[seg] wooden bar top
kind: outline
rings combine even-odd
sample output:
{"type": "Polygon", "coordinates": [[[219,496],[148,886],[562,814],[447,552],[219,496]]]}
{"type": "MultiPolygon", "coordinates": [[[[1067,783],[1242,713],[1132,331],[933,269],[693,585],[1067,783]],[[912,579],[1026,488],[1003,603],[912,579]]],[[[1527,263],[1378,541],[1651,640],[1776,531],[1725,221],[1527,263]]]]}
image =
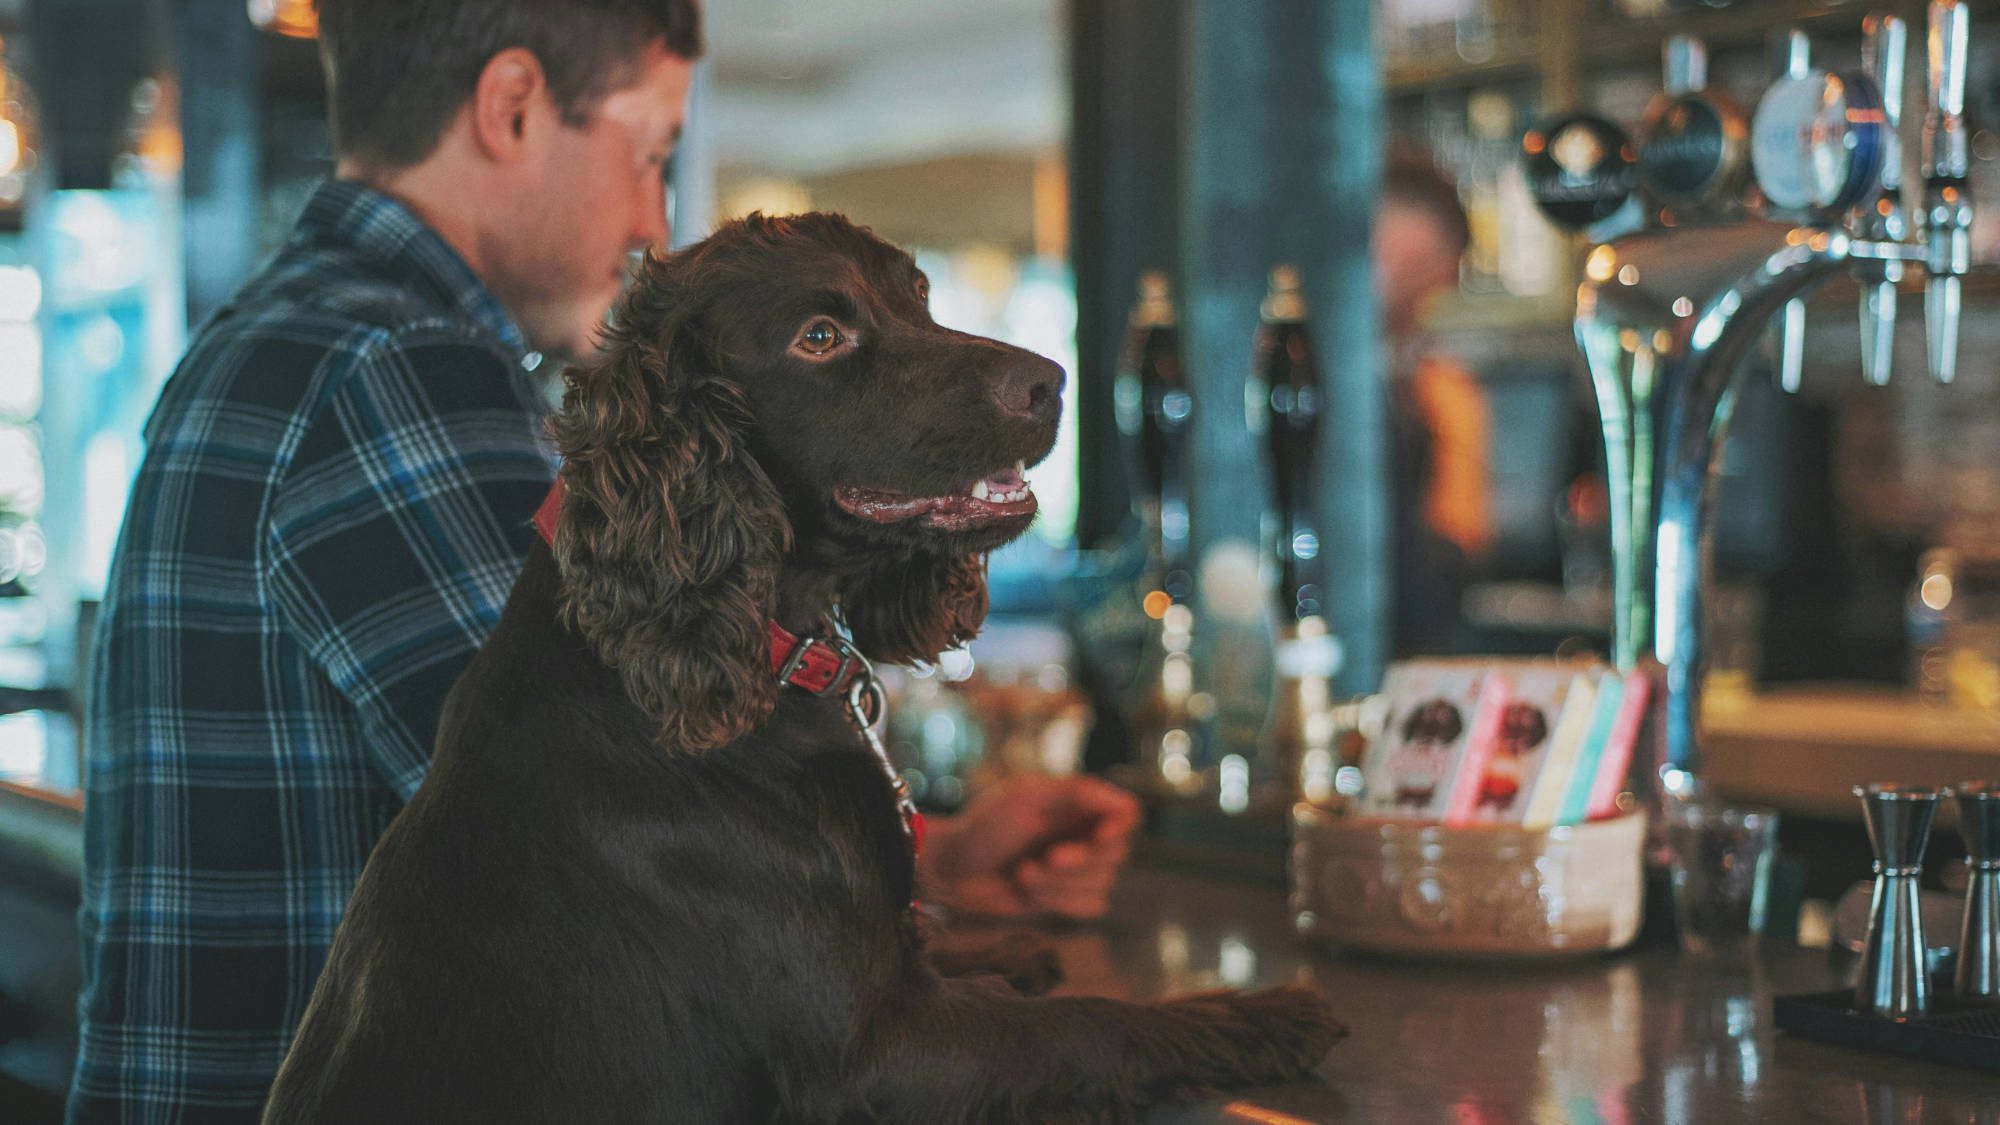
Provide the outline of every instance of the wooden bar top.
{"type": "Polygon", "coordinates": [[[1460,1125],[1782,1122],[2000,1121],[2000,1076],[1907,1058],[1837,1047],[1781,1033],[1773,1024],[1772,997],[1840,987],[1845,970],[1826,951],[1769,945],[1750,961],[1706,962],[1687,959],[1668,946],[1574,960],[1510,965],[1416,962],[1338,953],[1303,942],[1290,927],[1283,890],[1139,863],[1122,880],[1108,921],[1057,936],[1068,979],[1060,991],[1141,999],[1218,986],[1306,982],[1320,988],[1352,1032],[1318,1071],[1317,1081],[1254,1091],[1205,1103],[1157,1108],[1146,1119],[1155,1123],[1432,1122],[1460,1125]]]}

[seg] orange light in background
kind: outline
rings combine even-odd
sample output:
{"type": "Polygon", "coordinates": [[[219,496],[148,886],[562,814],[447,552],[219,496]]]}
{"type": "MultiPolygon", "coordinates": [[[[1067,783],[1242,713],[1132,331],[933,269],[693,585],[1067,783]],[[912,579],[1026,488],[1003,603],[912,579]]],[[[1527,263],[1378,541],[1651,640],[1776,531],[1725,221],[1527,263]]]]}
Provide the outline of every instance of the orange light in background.
{"type": "Polygon", "coordinates": [[[26,191],[26,174],[35,164],[36,129],[32,111],[32,97],[25,83],[19,82],[14,72],[4,61],[7,44],[0,39],[0,211],[18,207],[26,191]]]}
{"type": "Polygon", "coordinates": [[[184,141],[179,127],[178,84],[172,75],[142,79],[135,87],[131,98],[134,118],[131,127],[130,150],[146,171],[157,177],[170,178],[181,173],[184,157],[184,141]]]}
{"type": "Polygon", "coordinates": [[[1068,258],[1069,208],[1067,166],[1065,159],[1059,155],[1046,155],[1035,161],[1032,184],[1032,236],[1035,255],[1048,260],[1059,261],[1068,258]]]}
{"type": "Polygon", "coordinates": [[[1163,618],[1167,610],[1172,605],[1172,597],[1163,590],[1154,590],[1145,595],[1142,603],[1144,611],[1148,617],[1157,620],[1163,618]]]}
{"type": "Polygon", "coordinates": [[[248,0],[248,13],[253,24],[263,30],[288,37],[308,39],[316,37],[318,21],[314,0],[248,0]]]}

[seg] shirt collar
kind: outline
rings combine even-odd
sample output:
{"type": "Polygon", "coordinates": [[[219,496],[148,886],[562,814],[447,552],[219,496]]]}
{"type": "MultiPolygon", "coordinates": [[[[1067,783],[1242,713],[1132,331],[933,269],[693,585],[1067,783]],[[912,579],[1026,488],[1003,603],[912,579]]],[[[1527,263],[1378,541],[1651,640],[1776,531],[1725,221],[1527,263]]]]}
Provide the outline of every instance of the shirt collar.
{"type": "Polygon", "coordinates": [[[449,244],[397,199],[352,180],[328,179],[317,188],[305,206],[297,227],[297,238],[348,248],[398,280],[463,315],[494,337],[528,369],[535,367],[542,357],[531,350],[518,326],[465,261],[449,244]]]}

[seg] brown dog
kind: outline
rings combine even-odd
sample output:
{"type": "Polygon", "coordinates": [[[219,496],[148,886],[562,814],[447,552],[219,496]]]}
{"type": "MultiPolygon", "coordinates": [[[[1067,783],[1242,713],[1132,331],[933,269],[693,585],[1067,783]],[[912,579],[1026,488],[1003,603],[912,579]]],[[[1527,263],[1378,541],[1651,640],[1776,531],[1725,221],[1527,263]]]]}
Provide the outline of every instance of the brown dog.
{"type": "MultiPolygon", "coordinates": [[[[1310,989],[1219,993],[1152,1004],[1020,995],[993,978],[943,978],[923,960],[912,914],[912,847],[893,786],[840,692],[860,665],[830,640],[809,645],[788,687],[773,670],[787,634],[823,636],[837,613],[870,660],[927,660],[974,635],[986,612],[983,555],[1026,529],[1036,509],[1019,469],[1047,455],[1055,436],[1064,373],[1040,356],[937,326],[927,312],[927,282],[909,257],[834,215],[739,221],[682,254],[650,261],[617,312],[602,360],[573,374],[558,430],[567,492],[549,549],[533,551],[496,631],[449,697],[430,775],[370,858],[266,1111],[267,1122],[901,1122],[1123,1120],[1149,1100],[1306,1075],[1343,1032],[1310,989]]],[[[866,711],[865,673],[845,693],[866,711]]]]}

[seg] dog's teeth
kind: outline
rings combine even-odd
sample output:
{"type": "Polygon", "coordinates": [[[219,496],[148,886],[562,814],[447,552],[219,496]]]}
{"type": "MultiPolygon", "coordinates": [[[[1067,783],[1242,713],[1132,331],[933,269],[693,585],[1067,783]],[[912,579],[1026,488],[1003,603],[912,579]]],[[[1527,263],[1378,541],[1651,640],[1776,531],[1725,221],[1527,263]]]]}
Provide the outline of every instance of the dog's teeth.
{"type": "Polygon", "coordinates": [[[1024,459],[1017,461],[1015,468],[1016,475],[1024,473],[1026,468],[1024,459]]]}
{"type": "Polygon", "coordinates": [[[985,480],[980,480],[973,487],[971,494],[973,498],[986,501],[989,497],[989,491],[988,486],[985,480]]]}

